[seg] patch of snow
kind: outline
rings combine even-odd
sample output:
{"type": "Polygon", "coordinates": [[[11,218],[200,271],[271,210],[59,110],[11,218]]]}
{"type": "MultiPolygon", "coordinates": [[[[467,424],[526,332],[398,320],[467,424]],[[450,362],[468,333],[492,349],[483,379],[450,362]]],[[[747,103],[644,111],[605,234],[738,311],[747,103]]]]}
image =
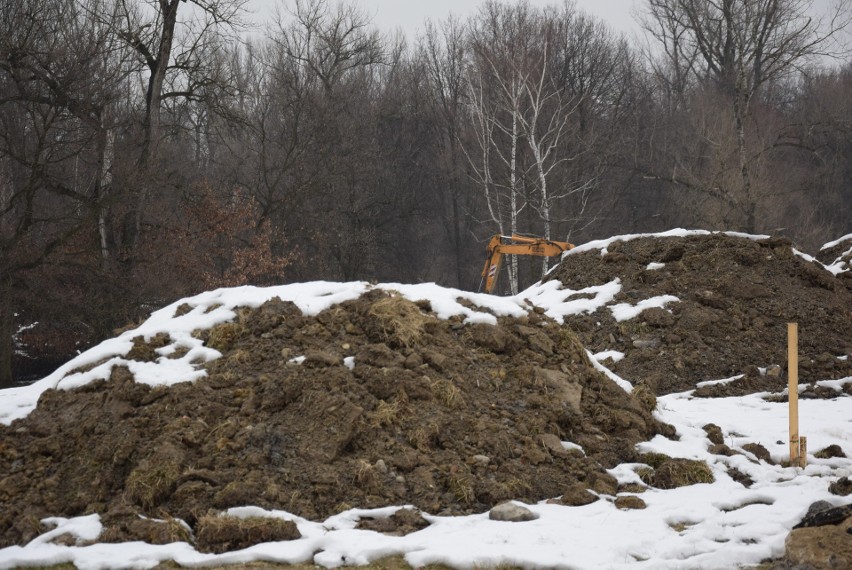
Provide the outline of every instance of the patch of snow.
{"type": "Polygon", "coordinates": [[[288,360],[288,363],[290,363],[298,365],[302,364],[305,360],[307,358],[303,355],[301,355],[292,358],[288,360]]]}
{"type": "Polygon", "coordinates": [[[375,287],[389,291],[396,291],[412,302],[423,301],[429,301],[432,309],[440,319],[446,319],[458,315],[464,315],[466,323],[474,323],[497,324],[497,316],[507,316],[518,317],[526,313],[526,309],[520,304],[518,297],[503,297],[482,293],[474,293],[457,289],[443,287],[433,283],[416,284],[412,285],[393,283],[379,284],[375,287]],[[459,303],[459,299],[465,300],[474,305],[485,309],[490,312],[482,312],[473,310],[459,303]]]}
{"type": "Polygon", "coordinates": [[[852,233],[845,235],[838,239],[827,243],[822,246],[821,250],[829,249],[845,241],[852,241],[852,233]]]}
{"type": "Polygon", "coordinates": [[[836,276],[848,270],[846,262],[842,258],[838,258],[834,263],[828,265],[824,264],[812,256],[797,250],[793,247],[793,254],[808,262],[813,263],[826,270],[836,276]]]}
{"type": "Polygon", "coordinates": [[[82,541],[95,540],[103,530],[103,526],[100,522],[100,516],[96,514],[73,518],[51,517],[43,519],[41,522],[54,528],[34,539],[30,544],[45,544],[57,537],[65,534],[69,534],[82,541]]]}
{"type": "Polygon", "coordinates": [[[355,360],[354,356],[344,357],[343,362],[345,367],[350,370],[353,370],[355,366],[355,360]]]}
{"type": "Polygon", "coordinates": [[[711,380],[699,382],[695,385],[698,388],[715,385],[727,384],[744,377],[744,373],[736,376],[728,378],[715,380],[711,380]]]}
{"type": "Polygon", "coordinates": [[[562,447],[566,450],[575,450],[580,451],[585,456],[585,450],[579,445],[575,443],[567,441],[562,441],[561,443],[562,447]]]}
{"type": "Polygon", "coordinates": [[[838,392],[841,392],[846,384],[852,384],[852,376],[848,377],[834,380],[825,380],[816,382],[817,386],[825,387],[833,389],[838,392]]]}
{"type": "Polygon", "coordinates": [[[629,234],[618,236],[614,236],[606,239],[589,241],[565,252],[561,255],[564,257],[585,251],[602,250],[602,256],[608,251],[609,246],[618,241],[624,242],[642,238],[661,238],[676,237],[705,236],[713,234],[721,234],[733,237],[739,237],[757,241],[767,239],[771,236],[765,235],[755,235],[736,232],[713,232],[705,230],[688,230],[679,228],[657,233],[651,233],[629,234]]]}
{"type": "Polygon", "coordinates": [[[598,362],[603,362],[604,360],[611,359],[615,362],[618,362],[624,358],[625,354],[622,352],[614,350],[609,350],[596,353],[591,357],[598,362]]]}
{"type": "Polygon", "coordinates": [[[556,280],[534,285],[518,295],[514,299],[518,300],[522,299],[530,304],[544,308],[547,316],[562,324],[565,316],[587,313],[592,313],[612,302],[617,294],[621,291],[621,281],[617,278],[603,285],[587,287],[579,290],[573,290],[565,288],[556,280]],[[591,295],[591,298],[583,297],[575,298],[573,297],[591,295]]]}
{"type": "MultiPolygon", "coordinates": [[[[852,255],[852,246],[850,249],[844,252],[833,262],[829,264],[824,264],[809,255],[793,249],[794,254],[810,262],[816,263],[836,276],[850,270],[850,264],[843,258],[847,258],[852,255]]],[[[847,239],[852,239],[852,234],[845,237],[825,245],[820,249],[826,249],[834,246],[847,239]]]]}
{"type": "Polygon", "coordinates": [[[839,275],[848,271],[852,268],[848,262],[842,261],[838,261],[834,263],[829,265],[823,265],[823,267],[835,275],[839,275]]]}
{"type": "Polygon", "coordinates": [[[620,322],[634,318],[640,314],[645,310],[652,308],[663,308],[669,303],[678,302],[680,298],[670,295],[663,295],[643,300],[635,305],[627,303],[621,303],[613,305],[609,307],[616,321],[620,322]]]}
{"type": "Polygon", "coordinates": [[[628,381],[620,377],[598,361],[591,352],[586,350],[588,357],[594,368],[603,373],[611,380],[621,387],[625,392],[630,393],[633,391],[633,385],[628,381]]]}
{"type": "Polygon", "coordinates": [[[665,267],[665,263],[656,262],[652,262],[647,265],[645,269],[648,270],[659,270],[665,267]]]}
{"type": "Polygon", "coordinates": [[[819,263],[814,257],[810,255],[800,251],[795,248],[792,248],[792,251],[795,256],[799,257],[808,262],[814,262],[819,263]]]}

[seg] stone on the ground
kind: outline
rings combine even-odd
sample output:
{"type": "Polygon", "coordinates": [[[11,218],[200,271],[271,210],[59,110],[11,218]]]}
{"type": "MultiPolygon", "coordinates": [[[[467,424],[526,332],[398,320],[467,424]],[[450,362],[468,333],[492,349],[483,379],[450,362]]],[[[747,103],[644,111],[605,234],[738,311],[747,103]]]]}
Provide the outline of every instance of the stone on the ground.
{"type": "Polygon", "coordinates": [[[510,502],[506,502],[498,505],[492,508],[488,516],[492,520],[512,522],[523,522],[537,519],[539,517],[527,508],[510,502]]]}

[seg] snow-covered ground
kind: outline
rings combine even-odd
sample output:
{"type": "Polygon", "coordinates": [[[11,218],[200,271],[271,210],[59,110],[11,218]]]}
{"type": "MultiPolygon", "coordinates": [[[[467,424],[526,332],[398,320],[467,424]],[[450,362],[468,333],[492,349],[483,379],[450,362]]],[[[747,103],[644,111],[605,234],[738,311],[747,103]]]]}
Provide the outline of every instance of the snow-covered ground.
{"type": "MultiPolygon", "coordinates": [[[[573,507],[542,503],[527,506],[538,518],[516,523],[489,520],[488,513],[461,517],[441,517],[424,514],[432,525],[402,538],[354,528],[360,518],[388,517],[404,504],[377,510],[349,510],[318,523],[281,511],[268,511],[249,505],[227,511],[232,516],[278,517],[295,521],[303,537],[297,540],[263,544],[219,555],[199,553],[186,542],[160,546],[141,543],[64,546],[50,542],[66,532],[86,542],[96,539],[102,527],[97,513],[71,519],[55,518],[43,521],[56,528],[25,545],[0,549],[0,569],[72,562],[79,568],[149,568],[167,559],[189,567],[253,561],[312,562],[328,567],[360,564],[391,555],[402,555],[413,567],[437,562],[457,567],[512,565],[524,567],[603,568],[737,568],[782,555],[784,537],[816,500],[842,505],[844,500],[827,492],[829,483],[852,474],[852,459],[817,459],[810,454],[806,469],[771,465],[746,452],[731,457],[711,455],[703,425],[713,422],[722,428],[726,444],[739,451],[747,443],[761,443],[777,462],[787,457],[787,404],[766,402],[760,394],[731,398],[701,399],[688,392],[658,398],[657,416],[677,428],[679,442],[659,437],[640,445],[642,450],[707,461],[717,481],[670,490],[649,489],[640,495],[648,507],[642,510],[617,509],[609,496],[587,506],[573,507]],[[749,489],[729,478],[726,467],[734,467],[755,481],[749,489]]],[[[679,302],[669,295],[631,305],[613,303],[622,285],[618,280],[574,292],[554,281],[534,286],[515,297],[497,297],[424,284],[419,285],[315,282],[266,288],[244,287],[218,290],[181,300],[154,313],[144,324],[86,352],[34,385],[0,391],[0,422],[7,424],[32,412],[41,393],[48,388],[70,389],[109,375],[112,365],[127,364],[139,381],[152,385],[194,381],[206,374],[195,363],[221,356],[190,334],[232,319],[238,306],[255,307],[276,296],[295,303],[304,313],[313,315],[334,304],[356,298],[372,287],[394,290],[412,300],[428,299],[440,318],[463,314],[467,322],[495,322],[495,315],[522,315],[534,304],[560,322],[568,315],[608,308],[619,321],[634,318],[643,310],[679,302]],[[174,343],[158,350],[165,356],[184,346],[189,350],[182,358],[143,363],[125,360],[135,335],[151,336],[167,331],[174,343]],[[175,310],[186,303],[192,310],[176,318],[175,310]],[[74,369],[101,362],[89,371],[69,374],[74,369]]],[[[835,443],[852,457],[852,399],[845,396],[832,400],[804,400],[799,403],[800,432],[807,437],[811,453],[835,443]]],[[[603,366],[607,358],[618,359],[621,353],[609,351],[592,356],[592,361],[627,391],[632,385],[603,366]]],[[[622,482],[639,481],[635,464],[618,466],[610,472],[622,482]]],[[[823,383],[839,392],[852,377],[823,383]]],[[[587,246],[605,249],[610,240],[587,246]]]]}

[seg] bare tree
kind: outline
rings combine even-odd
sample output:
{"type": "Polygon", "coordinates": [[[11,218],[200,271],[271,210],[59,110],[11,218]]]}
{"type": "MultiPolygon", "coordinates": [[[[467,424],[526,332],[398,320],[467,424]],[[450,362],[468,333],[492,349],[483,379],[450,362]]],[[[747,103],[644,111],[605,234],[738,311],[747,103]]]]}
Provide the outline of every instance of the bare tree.
{"type": "Polygon", "coordinates": [[[137,52],[147,70],[147,76],[144,101],[143,138],[140,163],[146,165],[156,149],[160,135],[162,102],[167,99],[192,96],[200,89],[217,83],[215,76],[211,77],[205,66],[210,46],[229,30],[239,30],[243,27],[242,16],[247,0],[191,0],[191,7],[183,11],[180,7],[186,0],[149,0],[153,10],[143,11],[137,4],[124,0],[119,0],[124,18],[116,32],[137,52]],[[164,91],[169,82],[174,88],[169,91],[164,91]],[[178,17],[186,11],[184,19],[178,17]]]}
{"type": "Polygon", "coordinates": [[[661,45],[675,72],[676,83],[682,84],[688,74],[702,81],[711,81],[730,102],[735,133],[739,178],[738,187],[721,188],[721,193],[728,202],[745,213],[744,230],[755,232],[757,199],[752,184],[752,158],[749,153],[746,137],[746,125],[754,98],[766,84],[779,81],[797,72],[805,62],[817,56],[837,53],[836,43],[840,34],[850,23],[852,8],[848,3],[838,2],[827,16],[821,19],[811,16],[812,4],[811,0],[648,0],[644,27],[661,45]]]}
{"type": "MultiPolygon", "coordinates": [[[[0,272],[0,285],[4,300],[0,307],[0,385],[9,383],[10,316],[21,296],[14,293],[26,290],[28,275],[51,262],[84,232],[96,226],[100,235],[98,251],[103,256],[106,248],[102,225],[108,200],[111,154],[109,111],[130,71],[120,47],[103,21],[115,16],[109,5],[98,1],[52,0],[44,3],[30,0],[2,0],[4,19],[0,26],[0,173],[0,272]]],[[[77,263],[87,255],[81,251],[77,263]]]]}
{"type": "MultiPolygon", "coordinates": [[[[473,151],[465,149],[474,176],[483,189],[490,220],[501,234],[519,232],[520,216],[529,203],[523,159],[524,133],[523,115],[527,105],[526,86],[532,74],[538,77],[538,72],[544,64],[540,51],[541,31],[541,15],[526,2],[514,5],[491,1],[485,3],[470,28],[471,56],[467,79],[469,104],[478,149],[473,151]]],[[[511,256],[508,267],[510,291],[514,294],[518,292],[518,264],[516,256],[511,256]]]]}
{"type": "Polygon", "coordinates": [[[467,45],[464,26],[459,20],[451,17],[438,25],[428,22],[419,43],[419,57],[425,64],[432,103],[436,113],[439,138],[448,171],[439,195],[446,198],[448,214],[445,218],[448,222],[450,239],[454,253],[456,286],[462,287],[464,238],[463,233],[465,211],[460,162],[461,149],[459,145],[463,118],[462,114],[465,94],[465,68],[467,60],[467,45]]]}
{"type": "MultiPolygon", "coordinates": [[[[162,111],[165,102],[175,99],[191,99],[227,86],[229,80],[218,73],[224,67],[214,65],[218,60],[215,53],[221,49],[224,36],[243,27],[242,17],[246,0],[147,0],[150,6],[146,11],[132,0],[117,0],[122,16],[114,31],[134,50],[144,70],[143,81],[145,85],[141,148],[138,161],[143,181],[149,177],[147,170],[156,155],[161,136],[162,111]]],[[[132,244],[137,244],[140,239],[144,214],[150,191],[149,184],[142,182],[130,231],[132,244]]]]}
{"type": "Polygon", "coordinates": [[[383,62],[385,58],[382,40],[377,30],[370,26],[370,20],[364,11],[352,2],[336,3],[332,10],[327,0],[295,0],[294,7],[290,14],[291,22],[285,23],[279,18],[278,27],[284,32],[277,36],[288,56],[303,65],[321,81],[327,92],[332,93],[337,84],[348,72],[383,62]]]}

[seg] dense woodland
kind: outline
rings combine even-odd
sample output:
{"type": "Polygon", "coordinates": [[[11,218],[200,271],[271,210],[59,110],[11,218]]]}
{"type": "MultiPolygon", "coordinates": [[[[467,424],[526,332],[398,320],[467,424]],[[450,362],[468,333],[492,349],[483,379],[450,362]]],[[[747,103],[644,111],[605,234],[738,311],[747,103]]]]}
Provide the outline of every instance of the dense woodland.
{"type": "MultiPolygon", "coordinates": [[[[787,235],[806,251],[852,230],[852,58],[842,41],[850,33],[850,2],[812,18],[809,0],[644,0],[641,17],[646,42],[629,41],[568,2],[540,10],[522,2],[484,1],[474,17],[427,23],[413,39],[375,28],[359,5],[322,0],[282,0],[280,17],[262,29],[250,28],[243,0],[0,0],[0,337],[0,387],[27,373],[28,362],[53,364],[179,297],[220,286],[323,280],[429,281],[470,290],[478,287],[485,243],[492,234],[527,233],[577,243],[617,234],[691,227],[787,235]]],[[[543,270],[540,258],[509,265],[505,291],[530,284],[543,270]]]]}

